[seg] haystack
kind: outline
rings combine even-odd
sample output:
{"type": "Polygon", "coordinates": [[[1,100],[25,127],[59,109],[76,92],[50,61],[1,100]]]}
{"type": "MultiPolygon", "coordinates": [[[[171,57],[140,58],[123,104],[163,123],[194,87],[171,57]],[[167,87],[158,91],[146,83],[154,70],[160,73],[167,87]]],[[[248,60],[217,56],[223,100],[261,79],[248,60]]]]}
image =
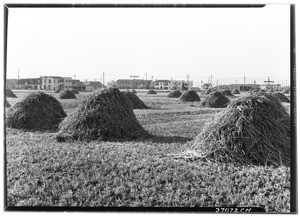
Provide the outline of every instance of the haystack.
{"type": "Polygon", "coordinates": [[[135,94],[137,94],[137,92],[134,88],[131,92],[135,94]]]}
{"type": "Polygon", "coordinates": [[[58,89],[53,92],[55,93],[59,93],[63,90],[60,89],[58,89]]]}
{"type": "Polygon", "coordinates": [[[240,94],[240,91],[237,89],[236,88],[233,92],[233,94],[240,94]]]}
{"type": "Polygon", "coordinates": [[[283,94],[289,94],[290,92],[290,90],[286,89],[284,89],[283,92],[283,94]]]}
{"type": "Polygon", "coordinates": [[[5,107],[10,107],[11,106],[8,102],[6,98],[5,99],[4,103],[5,107]]]}
{"type": "Polygon", "coordinates": [[[238,99],[232,103],[215,117],[212,121],[205,126],[200,134],[196,138],[190,148],[195,151],[201,156],[214,161],[239,163],[246,164],[289,164],[290,160],[290,118],[285,109],[278,100],[272,101],[263,96],[251,96],[238,99]]]}
{"type": "Polygon", "coordinates": [[[231,91],[227,89],[228,90],[223,90],[222,93],[223,95],[228,96],[234,96],[231,92],[231,91]]]}
{"type": "Polygon", "coordinates": [[[79,94],[79,91],[75,89],[71,89],[71,92],[74,94],[79,94]]]}
{"type": "Polygon", "coordinates": [[[266,90],[262,89],[261,90],[260,89],[258,93],[266,93],[266,90]]]}
{"type": "Polygon", "coordinates": [[[200,101],[200,98],[196,92],[192,90],[187,90],[189,91],[185,91],[180,97],[180,100],[184,102],[195,102],[200,101]]]}
{"type": "Polygon", "coordinates": [[[36,92],[38,93],[33,93],[28,96],[21,101],[16,103],[15,105],[8,110],[6,123],[8,127],[20,129],[31,130],[48,130],[57,128],[59,124],[66,115],[62,107],[60,102],[55,98],[42,92],[36,92]]]}
{"type": "Polygon", "coordinates": [[[179,98],[182,94],[179,90],[175,90],[171,92],[167,95],[169,98],[179,98]]]}
{"type": "Polygon", "coordinates": [[[156,91],[152,90],[150,90],[146,93],[149,94],[157,94],[156,91]]]}
{"type": "Polygon", "coordinates": [[[220,92],[216,91],[211,93],[199,104],[203,107],[220,108],[222,108],[227,107],[227,106],[229,103],[231,101],[220,92]]]}
{"type": "Polygon", "coordinates": [[[280,100],[278,101],[285,102],[289,103],[290,101],[284,94],[279,92],[276,92],[271,94],[278,99],[280,100]]]}
{"type": "Polygon", "coordinates": [[[130,105],[132,109],[148,109],[148,108],[140,99],[137,95],[131,92],[128,92],[124,91],[122,92],[126,99],[130,105]]]}
{"type": "Polygon", "coordinates": [[[5,96],[8,97],[13,98],[17,98],[17,96],[11,91],[13,90],[7,89],[6,90],[5,96]]]}
{"type": "Polygon", "coordinates": [[[76,99],[76,97],[74,93],[73,93],[69,90],[63,90],[63,91],[59,93],[59,98],[62,99],[76,99]]]}
{"type": "Polygon", "coordinates": [[[60,130],[56,136],[57,141],[75,140],[86,141],[98,140],[102,141],[130,139],[147,136],[148,134],[139,123],[135,116],[132,109],[123,94],[116,88],[107,88],[98,91],[91,95],[82,104],[78,106],[74,112],[68,115],[60,125],[60,130]]]}

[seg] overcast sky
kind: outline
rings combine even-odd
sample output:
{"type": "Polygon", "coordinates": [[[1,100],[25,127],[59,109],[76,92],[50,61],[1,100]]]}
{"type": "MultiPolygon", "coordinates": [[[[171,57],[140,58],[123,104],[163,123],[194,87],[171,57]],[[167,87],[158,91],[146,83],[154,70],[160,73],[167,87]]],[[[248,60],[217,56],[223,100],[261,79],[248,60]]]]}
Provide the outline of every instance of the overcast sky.
{"type": "Polygon", "coordinates": [[[283,83],[289,82],[290,74],[290,6],[286,4],[277,5],[268,5],[263,8],[148,8],[46,8],[29,9],[25,8],[9,9],[8,35],[7,78],[17,78],[20,68],[20,78],[31,78],[46,75],[73,77],[82,80],[99,80],[105,71],[105,82],[120,79],[129,79],[131,75],[138,75],[142,80],[147,72],[147,79],[175,79],[186,80],[188,73],[196,86],[202,81],[207,83],[209,75],[213,75],[213,83],[225,84],[232,83],[243,83],[245,74],[247,84],[255,81],[260,84],[269,77],[276,82],[283,83]]]}

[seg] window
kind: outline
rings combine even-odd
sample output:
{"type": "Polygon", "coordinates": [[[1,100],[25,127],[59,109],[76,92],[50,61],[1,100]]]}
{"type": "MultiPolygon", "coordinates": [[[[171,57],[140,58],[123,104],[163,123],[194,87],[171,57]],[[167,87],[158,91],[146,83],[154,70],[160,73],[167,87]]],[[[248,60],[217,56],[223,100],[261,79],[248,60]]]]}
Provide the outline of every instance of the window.
{"type": "Polygon", "coordinates": [[[49,83],[51,83],[51,79],[49,79],[49,83]]]}
{"type": "Polygon", "coordinates": [[[54,78],[54,83],[56,83],[56,80],[54,78]]]}

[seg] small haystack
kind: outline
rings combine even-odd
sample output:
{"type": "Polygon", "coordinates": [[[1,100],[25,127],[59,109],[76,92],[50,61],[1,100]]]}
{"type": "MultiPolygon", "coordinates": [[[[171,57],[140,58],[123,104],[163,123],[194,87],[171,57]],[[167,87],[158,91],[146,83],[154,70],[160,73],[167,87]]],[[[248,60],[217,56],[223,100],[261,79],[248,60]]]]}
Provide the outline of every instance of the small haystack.
{"type": "Polygon", "coordinates": [[[196,92],[192,90],[187,90],[189,91],[185,91],[180,97],[180,100],[184,102],[199,102],[200,100],[200,98],[196,92]]]}
{"type": "Polygon", "coordinates": [[[196,138],[190,148],[198,153],[202,157],[212,160],[224,162],[230,162],[246,164],[289,164],[290,160],[290,117],[286,110],[278,100],[273,101],[263,96],[251,96],[238,99],[230,104],[226,109],[221,112],[209,123],[205,126],[200,134],[196,138]]]}
{"type": "Polygon", "coordinates": [[[74,94],[79,94],[79,91],[75,89],[71,89],[71,92],[74,94]]]}
{"type": "Polygon", "coordinates": [[[11,106],[8,102],[6,98],[5,99],[4,103],[5,107],[11,107],[11,106]]]}
{"type": "Polygon", "coordinates": [[[272,96],[276,97],[276,98],[280,100],[278,101],[290,103],[290,101],[284,94],[279,92],[274,92],[276,93],[272,93],[272,96]]]}
{"type": "Polygon", "coordinates": [[[137,92],[134,88],[131,92],[135,94],[137,94],[137,92]]]}
{"type": "Polygon", "coordinates": [[[175,90],[171,92],[167,95],[168,97],[169,98],[179,98],[182,94],[179,90],[175,90]]]}
{"type": "Polygon", "coordinates": [[[63,90],[63,91],[59,93],[59,98],[62,99],[76,99],[76,97],[74,93],[69,90],[63,90]]]}
{"type": "Polygon", "coordinates": [[[86,141],[99,140],[103,141],[114,140],[132,139],[149,135],[138,122],[130,105],[122,93],[116,88],[107,88],[97,91],[73,111],[73,112],[64,119],[60,126],[60,130],[55,138],[59,141],[74,140],[86,141]]]}
{"type": "Polygon", "coordinates": [[[237,89],[236,88],[233,92],[233,94],[240,94],[240,91],[237,89]]]}
{"type": "Polygon", "coordinates": [[[5,96],[8,97],[13,98],[17,98],[17,96],[11,91],[13,90],[7,89],[6,90],[5,96]]]}
{"type": "Polygon", "coordinates": [[[146,93],[149,94],[157,94],[156,91],[152,90],[150,90],[146,93]]]}
{"type": "Polygon", "coordinates": [[[225,108],[230,102],[230,100],[220,92],[216,91],[211,93],[200,103],[201,107],[221,108],[225,108]]]}
{"type": "Polygon", "coordinates": [[[55,93],[59,93],[63,90],[60,89],[58,89],[53,92],[55,93]]]}
{"type": "Polygon", "coordinates": [[[132,109],[147,109],[150,108],[146,106],[140,99],[137,95],[131,92],[128,92],[124,91],[122,92],[125,97],[129,103],[132,109]]]}
{"type": "Polygon", "coordinates": [[[290,90],[288,89],[284,89],[283,92],[283,94],[289,94],[290,92],[290,90]]]}
{"type": "Polygon", "coordinates": [[[234,96],[231,92],[231,91],[227,89],[228,90],[223,90],[222,93],[223,95],[228,96],[234,96]]]}
{"type": "Polygon", "coordinates": [[[60,102],[55,98],[42,92],[36,92],[38,93],[33,93],[28,96],[21,101],[16,103],[15,105],[8,110],[7,115],[6,123],[8,127],[20,129],[31,130],[48,130],[57,128],[59,124],[66,115],[62,107],[60,102]]]}

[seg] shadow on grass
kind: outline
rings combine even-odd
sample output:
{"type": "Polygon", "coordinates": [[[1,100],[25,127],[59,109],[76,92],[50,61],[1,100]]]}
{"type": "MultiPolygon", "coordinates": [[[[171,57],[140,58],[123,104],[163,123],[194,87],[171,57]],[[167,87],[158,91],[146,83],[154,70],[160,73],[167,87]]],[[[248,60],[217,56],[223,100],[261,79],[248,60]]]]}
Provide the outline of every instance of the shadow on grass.
{"type": "Polygon", "coordinates": [[[181,143],[185,143],[189,141],[191,141],[195,138],[184,137],[178,136],[162,136],[154,135],[150,135],[147,137],[139,138],[134,140],[134,141],[139,142],[144,142],[161,143],[175,143],[179,142],[181,143]]]}

